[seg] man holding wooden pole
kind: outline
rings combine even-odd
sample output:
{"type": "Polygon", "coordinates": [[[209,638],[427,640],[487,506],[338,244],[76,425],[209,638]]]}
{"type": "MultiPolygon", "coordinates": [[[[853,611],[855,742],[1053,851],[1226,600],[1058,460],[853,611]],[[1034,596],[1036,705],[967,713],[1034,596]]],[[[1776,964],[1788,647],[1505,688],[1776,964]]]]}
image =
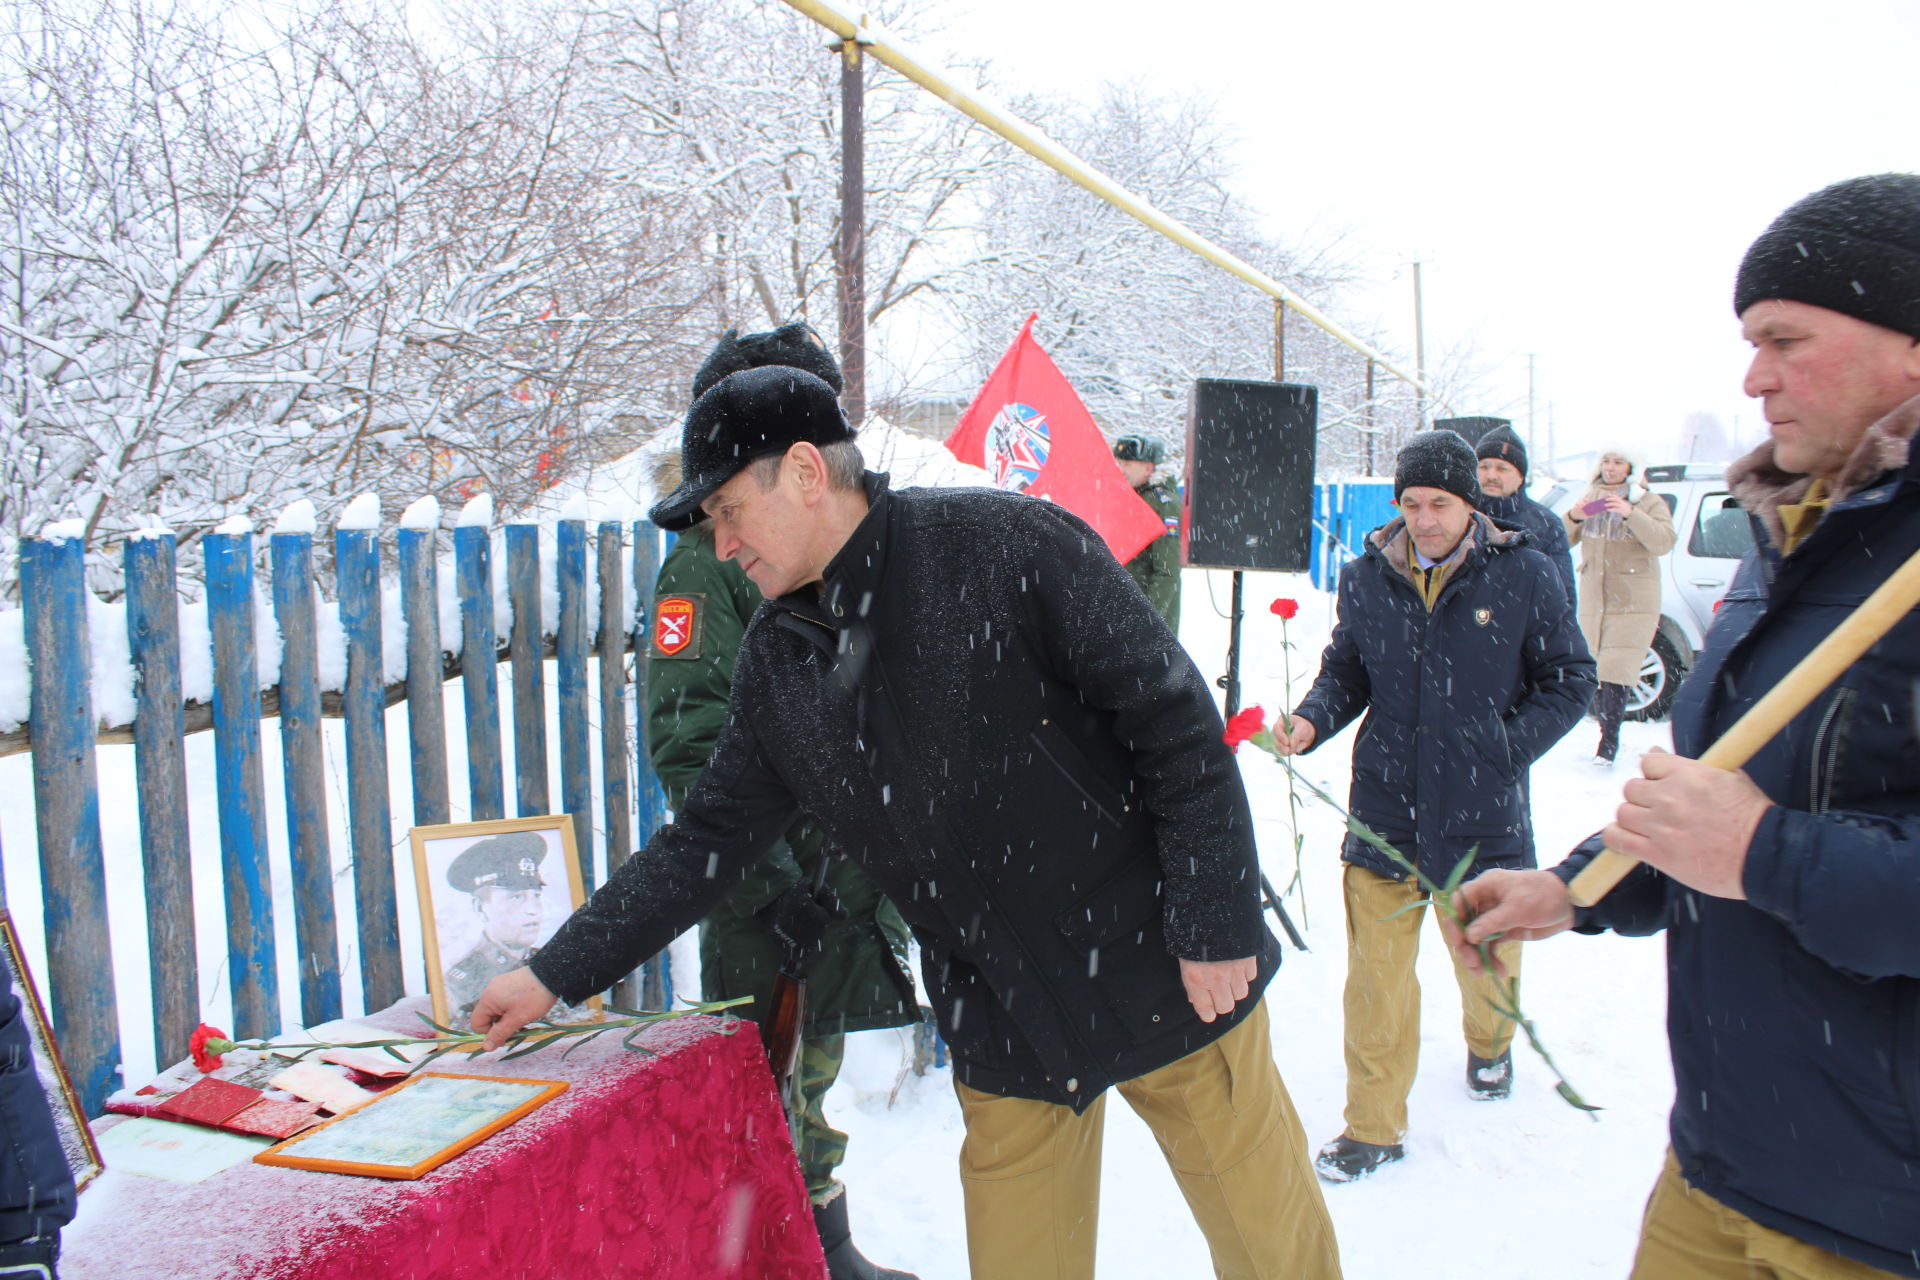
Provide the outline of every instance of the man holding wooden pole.
{"type": "MultiPolygon", "coordinates": [[[[1920,724],[1920,599],[1869,599],[1920,549],[1920,461],[1911,448],[1920,420],[1920,175],[1890,174],[1839,182],[1792,205],[1749,249],[1736,281],[1735,309],[1755,353],[1744,388],[1763,403],[1771,439],[1728,469],[1728,483],[1757,526],[1756,547],[1742,564],[1674,711],[1675,754],[1650,753],[1611,825],[1550,872],[1491,872],[1464,887],[1457,900],[1473,917],[1466,940],[1543,938],[1566,929],[1669,934],[1670,1036],[1676,1080],[1670,1152],[1644,1218],[1634,1280],[1802,1280],[1920,1274],[1920,724]],[[1802,663],[1828,636],[1873,616],[1879,638],[1830,679],[1802,663]],[[1604,846],[1641,863],[1598,902],[1571,882],[1604,846]],[[1741,717],[1769,696],[1795,708],[1764,736],[1741,717]],[[1743,743],[1711,754],[1734,769],[1695,759],[1723,737],[1743,743]]],[[[1477,953],[1454,937],[1465,962],[1478,967],[1477,953]]]]}

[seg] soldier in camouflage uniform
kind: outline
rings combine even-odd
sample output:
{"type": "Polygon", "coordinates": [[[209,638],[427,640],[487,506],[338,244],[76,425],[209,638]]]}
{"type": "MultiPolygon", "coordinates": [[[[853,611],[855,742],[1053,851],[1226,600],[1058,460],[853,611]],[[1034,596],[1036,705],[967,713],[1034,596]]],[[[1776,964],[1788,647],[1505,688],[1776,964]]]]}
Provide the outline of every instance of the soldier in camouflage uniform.
{"type": "Polygon", "coordinates": [[[1164,446],[1157,438],[1136,434],[1119,437],[1114,444],[1114,455],[1134,492],[1163,517],[1165,534],[1154,539],[1124,566],[1177,636],[1179,628],[1181,523],[1183,510],[1182,498],[1170,477],[1154,481],[1154,471],[1164,459],[1164,446]]]}
{"type": "MultiPolygon", "coordinates": [[[[832,1280],[912,1279],[907,1273],[873,1267],[853,1249],[846,1226],[844,1188],[834,1175],[846,1153],[847,1135],[825,1122],[822,1100],[840,1071],[846,1032],[915,1025],[919,1020],[918,1000],[906,966],[908,931],[898,912],[856,863],[838,857],[829,863],[825,881],[845,915],[827,923],[823,951],[807,971],[807,1019],[796,1070],[802,1099],[795,1125],[797,1154],[815,1210],[832,1280]]],[[[733,665],[745,628],[762,598],[738,564],[717,557],[709,523],[680,534],[657,575],[647,676],[647,730],[653,765],[676,810],[703,769],[727,713],[733,665]]],[[[699,927],[703,999],[753,998],[741,1015],[761,1022],[784,952],[775,927],[781,910],[807,909],[806,897],[823,851],[819,829],[802,817],[699,927]]],[[[795,364],[839,387],[839,370],[805,325],[790,325],[770,333],[725,337],[695,379],[695,396],[731,371],[766,364],[795,364]]],[[[679,484],[677,455],[654,479],[663,495],[679,484]]]]}

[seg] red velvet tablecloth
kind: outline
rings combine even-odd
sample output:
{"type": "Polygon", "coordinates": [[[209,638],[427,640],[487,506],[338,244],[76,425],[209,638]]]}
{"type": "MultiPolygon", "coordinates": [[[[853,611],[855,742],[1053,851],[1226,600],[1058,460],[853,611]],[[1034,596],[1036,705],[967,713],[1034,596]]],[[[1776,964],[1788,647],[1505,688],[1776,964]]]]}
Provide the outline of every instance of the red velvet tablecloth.
{"type": "Polygon", "coordinates": [[[501,1063],[496,1054],[428,1069],[570,1081],[571,1088],[521,1121],[413,1182],[243,1164],[191,1185],[110,1172],[83,1195],[80,1216],[64,1233],[64,1280],[127,1280],[241,1277],[255,1280],[517,1280],[521,1278],[821,1280],[825,1267],[785,1123],[754,1024],[693,1016],[657,1027],[641,1039],[653,1056],[622,1048],[616,1035],[603,1036],[564,1058],[556,1049],[501,1063]]]}

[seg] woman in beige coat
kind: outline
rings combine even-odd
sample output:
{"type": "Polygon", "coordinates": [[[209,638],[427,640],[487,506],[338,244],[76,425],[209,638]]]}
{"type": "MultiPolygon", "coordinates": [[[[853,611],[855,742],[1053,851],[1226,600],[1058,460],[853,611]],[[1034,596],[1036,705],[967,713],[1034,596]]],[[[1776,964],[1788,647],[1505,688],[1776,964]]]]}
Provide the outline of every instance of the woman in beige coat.
{"type": "Polygon", "coordinates": [[[1677,537],[1666,502],[1635,481],[1633,460],[1623,450],[1610,450],[1602,454],[1592,484],[1563,517],[1569,543],[1580,547],[1578,623],[1598,663],[1600,687],[1596,706],[1602,729],[1595,762],[1611,765],[1617,755],[1619,731],[1630,686],[1636,684],[1661,616],[1661,594],[1657,558],[1672,549],[1677,537]]]}

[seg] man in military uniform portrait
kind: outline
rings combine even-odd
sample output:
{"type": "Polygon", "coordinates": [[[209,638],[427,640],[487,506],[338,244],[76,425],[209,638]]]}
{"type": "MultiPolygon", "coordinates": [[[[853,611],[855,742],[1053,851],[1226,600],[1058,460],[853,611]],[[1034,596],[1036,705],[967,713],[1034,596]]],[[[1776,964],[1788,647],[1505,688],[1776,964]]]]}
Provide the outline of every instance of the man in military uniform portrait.
{"type": "Polygon", "coordinates": [[[538,867],[548,852],[547,841],[536,831],[509,832],[479,840],[455,857],[445,876],[452,887],[471,896],[472,907],[482,921],[482,935],[477,943],[445,972],[448,997],[455,1019],[464,1023],[481,991],[492,978],[527,964],[540,941],[544,884],[538,867]]]}
{"type": "Polygon", "coordinates": [[[1164,445],[1158,438],[1132,433],[1115,439],[1113,452],[1122,472],[1136,494],[1162,517],[1166,533],[1155,538],[1124,566],[1169,626],[1178,635],[1180,595],[1180,537],[1183,499],[1171,478],[1153,479],[1156,468],[1164,461],[1164,445]]]}

